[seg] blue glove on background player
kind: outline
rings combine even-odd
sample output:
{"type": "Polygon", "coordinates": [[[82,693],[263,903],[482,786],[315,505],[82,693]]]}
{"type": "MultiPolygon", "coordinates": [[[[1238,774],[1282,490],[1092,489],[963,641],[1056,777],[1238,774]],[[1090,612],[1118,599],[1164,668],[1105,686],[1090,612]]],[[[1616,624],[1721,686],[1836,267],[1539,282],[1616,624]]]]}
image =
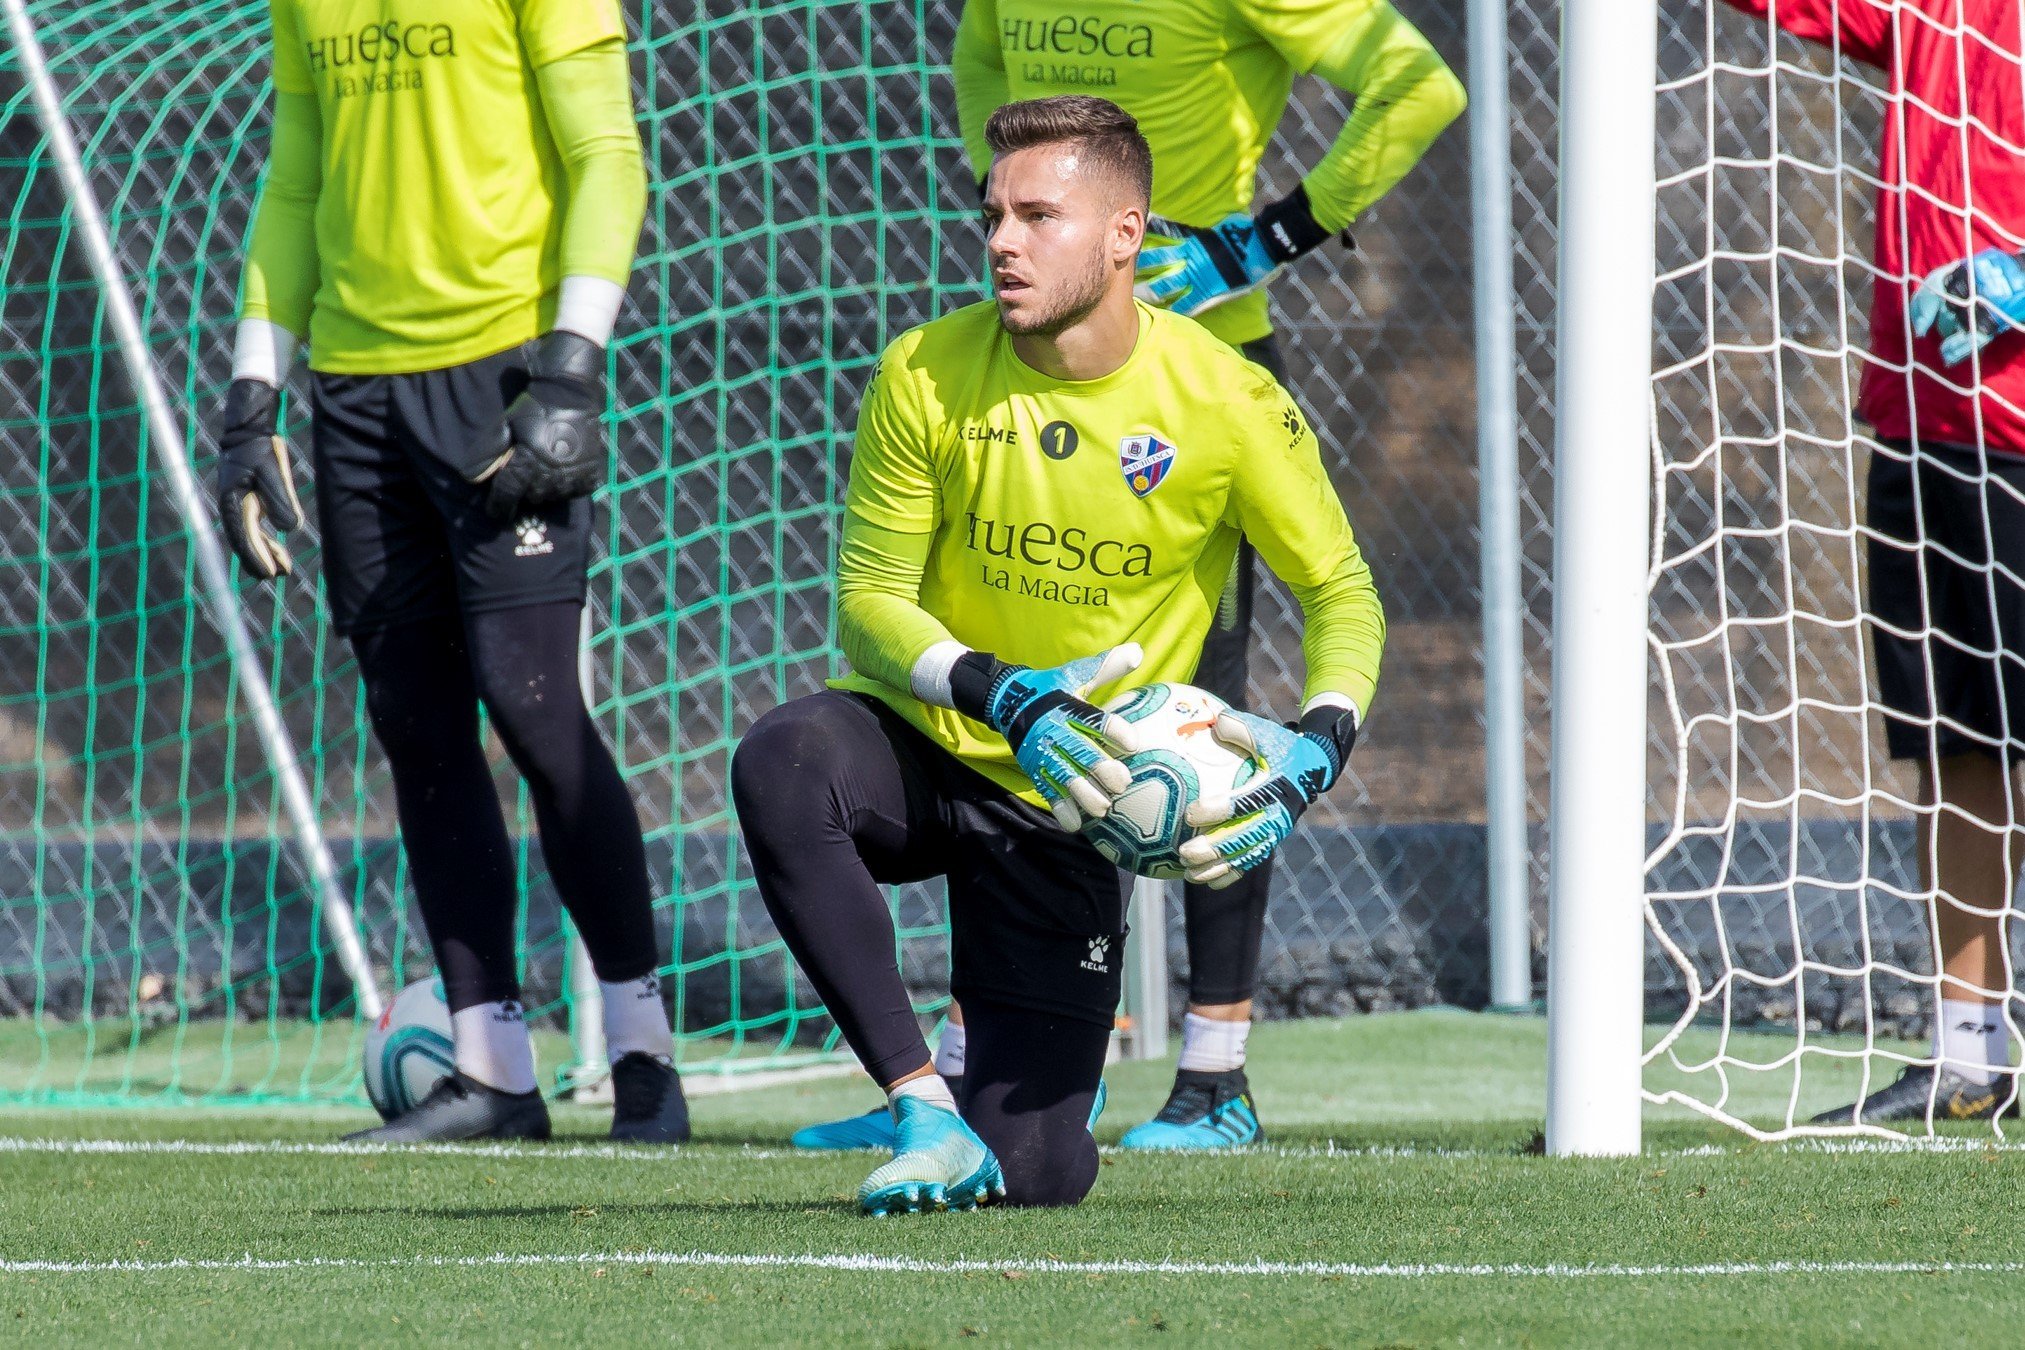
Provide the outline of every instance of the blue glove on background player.
{"type": "Polygon", "coordinates": [[[1138,644],[1127,644],[1047,670],[1005,663],[989,653],[971,651],[958,659],[949,679],[955,708],[1004,736],[1021,768],[1048,803],[1057,822],[1066,830],[1080,830],[1085,818],[1101,818],[1109,812],[1113,799],[1129,785],[1131,775],[1117,757],[1138,748],[1129,724],[1087,701],[1089,691],[1112,683],[1137,668],[1144,656],[1138,644]]]}
{"type": "Polygon", "coordinates": [[[1207,831],[1184,842],[1179,850],[1187,881],[1222,889],[1263,863],[1286,841],[1300,815],[1336,782],[1356,739],[1356,714],[1345,708],[1324,705],[1305,714],[1297,729],[1232,709],[1218,716],[1212,735],[1228,748],[1264,764],[1269,776],[1235,793],[1203,798],[1189,805],[1185,818],[1190,826],[1207,831]]]}
{"type": "Polygon", "coordinates": [[[1942,361],[1950,366],[1962,362],[2004,332],[2025,327],[2025,263],[2017,256],[1995,249],[1985,249],[1966,261],[1949,264],[1929,274],[1912,296],[1911,319],[1915,336],[1925,336],[1931,331],[1940,333],[1942,361]],[[1971,272],[1975,297],[1971,301],[1971,272]]]}
{"type": "Polygon", "coordinates": [[[1136,274],[1135,294],[1149,303],[1191,316],[1242,295],[1262,284],[1287,263],[1327,242],[1330,233],[1314,219],[1304,187],[1261,210],[1256,217],[1233,213],[1208,230],[1155,218],[1148,222],[1147,247],[1142,250],[1136,274]]]}

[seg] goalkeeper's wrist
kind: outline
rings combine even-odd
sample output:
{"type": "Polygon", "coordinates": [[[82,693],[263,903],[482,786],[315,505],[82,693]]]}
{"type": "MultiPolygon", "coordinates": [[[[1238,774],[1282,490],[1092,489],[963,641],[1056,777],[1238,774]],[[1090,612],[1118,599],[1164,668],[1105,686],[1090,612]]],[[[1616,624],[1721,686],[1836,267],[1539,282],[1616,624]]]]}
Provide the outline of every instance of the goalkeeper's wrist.
{"type": "Polygon", "coordinates": [[[273,383],[254,377],[235,377],[228,389],[220,422],[219,443],[229,453],[233,448],[248,442],[264,442],[279,433],[279,390],[273,383]]]}
{"type": "Polygon", "coordinates": [[[610,343],[625,293],[622,287],[604,278],[582,274],[565,276],[562,280],[552,330],[577,334],[602,348],[610,343]]]}
{"type": "Polygon", "coordinates": [[[1360,711],[1349,699],[1325,694],[1309,700],[1296,727],[1299,732],[1328,746],[1334,760],[1336,774],[1340,774],[1355,745],[1361,720],[1360,711]]]}
{"type": "Polygon", "coordinates": [[[944,639],[933,643],[915,660],[909,672],[909,687],[915,697],[930,705],[954,709],[956,705],[952,688],[952,674],[957,661],[972,650],[963,644],[952,639],[944,639]]]}
{"type": "Polygon", "coordinates": [[[255,380],[277,388],[286,383],[301,342],[295,334],[268,319],[247,316],[239,321],[235,334],[232,376],[234,381],[255,380]]]}
{"type": "Polygon", "coordinates": [[[950,706],[965,716],[992,726],[991,704],[1004,679],[1023,667],[1011,665],[986,652],[966,650],[953,661],[949,673],[950,706]]]}
{"type": "Polygon", "coordinates": [[[1277,264],[1283,265],[1318,248],[1331,238],[1331,232],[1315,218],[1305,185],[1297,187],[1287,196],[1262,208],[1253,218],[1261,245],[1277,264]]]}

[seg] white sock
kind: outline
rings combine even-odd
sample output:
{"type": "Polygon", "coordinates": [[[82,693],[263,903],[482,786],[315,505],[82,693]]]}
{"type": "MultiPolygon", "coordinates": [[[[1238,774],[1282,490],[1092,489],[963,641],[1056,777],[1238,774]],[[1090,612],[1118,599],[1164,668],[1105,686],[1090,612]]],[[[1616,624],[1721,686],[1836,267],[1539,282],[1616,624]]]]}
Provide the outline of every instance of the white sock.
{"type": "Polygon", "coordinates": [[[965,1068],[966,1038],[964,1025],[949,1020],[944,1025],[938,1040],[934,1056],[934,1068],[944,1079],[961,1078],[965,1068]]]}
{"type": "Polygon", "coordinates": [[[889,1090],[888,1095],[889,1109],[897,1116],[898,1101],[904,1097],[918,1098],[954,1113],[958,1109],[953,1095],[947,1083],[939,1073],[930,1073],[904,1082],[889,1090]]]}
{"type": "Polygon", "coordinates": [[[1934,1052],[1947,1068],[1976,1083],[1986,1084],[1993,1080],[1993,1068],[2006,1069],[2010,1066],[2010,1043],[2001,1005],[1944,998],[1934,1040],[1934,1052]]]}
{"type": "Polygon", "coordinates": [[[671,1029],[658,975],[650,974],[638,979],[616,983],[599,981],[603,1007],[603,1018],[608,1060],[615,1061],[629,1053],[643,1052],[671,1064],[674,1050],[671,1029]]]}
{"type": "Polygon", "coordinates": [[[1184,1015],[1183,1042],[1178,1064],[1179,1069],[1204,1072],[1225,1072],[1242,1068],[1245,1064],[1247,1039],[1251,1028],[1250,1021],[1222,1021],[1205,1018],[1190,1012],[1184,1015]]]}
{"type": "Polygon", "coordinates": [[[537,1084],[532,1045],[520,1003],[513,999],[470,1006],[451,1014],[455,1065],[463,1074],[499,1091],[518,1094],[536,1091],[537,1084]]]}

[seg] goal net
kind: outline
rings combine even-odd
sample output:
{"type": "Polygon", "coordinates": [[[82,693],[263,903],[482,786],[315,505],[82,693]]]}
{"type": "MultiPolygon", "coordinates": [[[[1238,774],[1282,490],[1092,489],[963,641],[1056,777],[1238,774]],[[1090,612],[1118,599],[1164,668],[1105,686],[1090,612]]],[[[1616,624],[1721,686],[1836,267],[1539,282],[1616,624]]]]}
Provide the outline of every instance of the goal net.
{"type": "MultiPolygon", "coordinates": [[[[188,437],[162,446],[147,432],[12,49],[0,44],[0,327],[0,723],[0,1101],[359,1101],[357,1007],[300,866],[281,791],[202,593],[188,530],[159,481],[165,455],[212,467],[208,422],[228,371],[237,263],[265,155],[270,97],[264,0],[31,0],[30,8],[157,365],[188,437]]],[[[946,71],[959,0],[626,0],[637,108],[651,183],[649,214],[613,361],[615,475],[603,503],[586,657],[594,707],[643,813],[685,1069],[739,1072],[842,1057],[829,1021],[793,969],[753,892],[724,789],[735,741],[767,707],[818,687],[837,667],[828,583],[856,400],[878,352],[898,331],[981,294],[975,210],[946,71]]],[[[1470,249],[1459,130],[1359,225],[1356,256],[1332,250],[1275,285],[1278,338],[1386,597],[1391,626],[1383,704],[1342,788],[1305,818],[1274,883],[1258,999],[1261,1016],[1329,1015],[1485,999],[1480,748],[1468,734],[1478,700],[1468,290],[1456,269],[1470,249]]],[[[297,580],[239,592],[382,992],[426,974],[384,768],[366,727],[349,650],[328,632],[313,525],[293,535],[297,580]]],[[[544,1076],[569,1076],[588,1017],[518,782],[496,752],[529,895],[519,941],[544,1076]]],[[[1267,195],[1289,190],[1341,131],[1346,101],[1320,81],[1302,81],[1263,174],[1267,195]]],[[[1270,581],[1260,594],[1252,669],[1257,706],[1290,713],[1302,687],[1296,605],[1270,581]]],[[[925,1017],[946,999],[947,935],[939,887],[897,891],[901,966],[925,1017]]],[[[1410,0],[1405,7],[1460,67],[1462,11],[1410,0]]],[[[1178,1008],[1187,958],[1178,906],[1170,906],[1168,1002],[1178,1008]]],[[[308,450],[299,379],[286,416],[299,464],[308,450]]]]}
{"type": "MultiPolygon", "coordinates": [[[[1896,92],[1887,72],[1710,0],[1661,6],[1657,92],[1657,259],[1652,445],[1655,512],[1648,629],[1652,690],[1649,853],[1646,1094],[1772,1137],[1856,1126],[1809,1122],[1934,1060],[1929,1041],[1939,1003],[1935,919],[1980,912],[1993,928],[2006,899],[1935,893],[1920,762],[1889,758],[1873,647],[1893,636],[1993,668],[2006,658],[1973,638],[1882,618],[1872,604],[1873,559],[1951,547],[1946,541],[1877,530],[1869,484],[1874,465],[1905,468],[1917,452],[1884,439],[1856,411],[1866,372],[1904,376],[1908,334],[1870,331],[1871,296],[1877,281],[1899,282],[1874,254],[1881,139],[1896,92]]],[[[1950,555],[1987,604],[2022,578],[1966,551],[1950,555]]],[[[1952,718],[1944,689],[1935,715],[1912,719],[1911,731],[1967,734],[1992,754],[2016,749],[1952,718]]],[[[1963,826],[1998,845],[2018,838],[2018,800],[1963,826]]],[[[2017,492],[1966,459],[1943,468],[1996,502],[2017,492]]],[[[1999,976],[1980,990],[2014,1030],[2008,943],[1999,976]]],[[[1950,1117],[1945,1094],[1920,1119],[1887,1128],[1923,1134],[1950,1117]]],[[[1824,1],[1773,7],[1786,20],[1838,12],[1824,1]]],[[[1923,103],[1916,112],[1972,135],[1964,119],[1923,103]]],[[[1944,599],[1919,582],[1918,613],[1938,616],[1944,599]]],[[[1969,32],[1963,45],[1988,55],[2000,38],[1969,32]]],[[[1841,11],[1878,10],[1869,0],[1840,0],[1841,11]]],[[[1966,363],[1947,376],[1963,385],[1977,377],[1966,363]]],[[[1962,107],[1959,86],[1940,102],[1962,107]]]]}
{"type": "MultiPolygon", "coordinates": [[[[173,4],[45,3],[31,8],[157,365],[191,431],[188,446],[150,439],[11,47],[0,55],[0,183],[6,184],[0,299],[0,436],[10,462],[0,490],[0,959],[0,1099],[65,1101],[357,1099],[359,1031],[351,989],[319,925],[272,769],[250,725],[217,628],[206,615],[187,534],[151,464],[184,453],[210,472],[209,419],[228,371],[238,260],[267,147],[267,6],[254,0],[173,4]]],[[[829,627],[838,486],[858,391],[886,339],[975,293],[974,269],[950,239],[943,185],[961,181],[951,138],[931,134],[930,94],[949,35],[911,5],[848,3],[782,6],[630,6],[637,110],[654,188],[640,258],[612,360],[616,475],[603,512],[586,657],[595,714],[616,748],[643,816],[686,1068],[780,1067],[836,1051],[834,1030],[768,924],[740,864],[725,785],[736,735],[776,701],[814,690],[839,666],[829,627]]],[[[298,579],[241,593],[383,991],[428,973],[431,961],[412,917],[384,763],[371,744],[349,648],[329,633],[312,528],[293,537],[298,579]]],[[[519,922],[529,1007],[545,1072],[569,1072],[575,1056],[563,1032],[578,994],[525,796],[494,747],[530,902],[519,922]]],[[[943,1002],[945,926],[933,896],[897,896],[903,964],[926,1013],[943,1002]]],[[[286,417],[299,459],[308,437],[299,380],[286,417]]]]}

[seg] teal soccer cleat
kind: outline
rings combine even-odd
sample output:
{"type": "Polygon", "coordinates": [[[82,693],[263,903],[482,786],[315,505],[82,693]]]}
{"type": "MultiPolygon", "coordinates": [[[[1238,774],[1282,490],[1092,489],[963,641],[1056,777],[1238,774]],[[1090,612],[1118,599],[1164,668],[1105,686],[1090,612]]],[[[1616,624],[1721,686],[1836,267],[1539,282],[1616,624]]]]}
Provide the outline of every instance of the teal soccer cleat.
{"type": "Polygon", "coordinates": [[[1265,1139],[1243,1069],[1220,1073],[1180,1070],[1167,1103],[1153,1119],[1126,1132],[1119,1147],[1131,1150],[1199,1150],[1244,1147],[1263,1143],[1265,1139]]]}
{"type": "Polygon", "coordinates": [[[797,1149],[831,1151],[868,1150],[891,1150],[895,1143],[895,1126],[889,1109],[881,1105],[861,1115],[811,1125],[798,1130],[791,1136],[790,1144],[797,1149]]]}
{"type": "Polygon", "coordinates": [[[955,1112],[914,1097],[900,1097],[896,1103],[895,1156],[868,1176],[857,1193],[861,1212],[872,1217],[929,1211],[970,1210],[1006,1195],[1000,1165],[993,1153],[955,1112]]]}
{"type": "MultiPolygon", "coordinates": [[[[895,1127],[888,1107],[880,1106],[861,1115],[807,1126],[791,1135],[790,1144],[797,1149],[816,1151],[876,1150],[889,1153],[895,1147],[895,1127]]],[[[953,1095],[961,1099],[963,1078],[958,1075],[944,1077],[953,1095]]]]}

